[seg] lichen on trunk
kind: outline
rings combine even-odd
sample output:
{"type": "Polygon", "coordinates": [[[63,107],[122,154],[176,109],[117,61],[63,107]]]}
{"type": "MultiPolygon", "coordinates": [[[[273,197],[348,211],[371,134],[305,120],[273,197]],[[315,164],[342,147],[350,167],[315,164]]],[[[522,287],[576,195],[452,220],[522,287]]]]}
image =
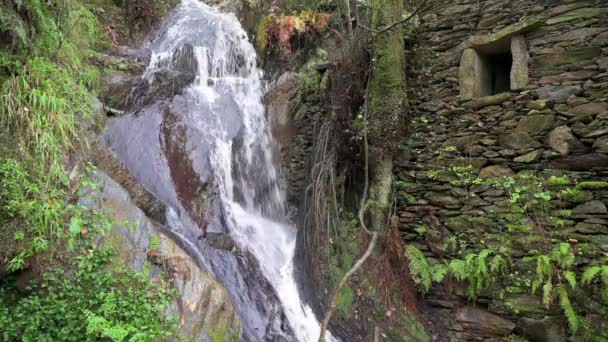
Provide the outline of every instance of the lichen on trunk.
{"type": "MultiPolygon", "coordinates": [[[[373,32],[373,79],[370,86],[368,119],[370,152],[370,199],[376,204],[370,208],[372,220],[372,228],[377,231],[385,231],[386,223],[386,209],[389,205],[392,182],[392,160],[404,127],[404,115],[407,111],[407,105],[405,75],[403,67],[404,63],[404,29],[400,24],[392,29],[382,32],[373,32]]],[[[404,11],[402,1],[396,0],[378,0],[373,4],[372,29],[378,31],[402,19],[404,11]]]]}

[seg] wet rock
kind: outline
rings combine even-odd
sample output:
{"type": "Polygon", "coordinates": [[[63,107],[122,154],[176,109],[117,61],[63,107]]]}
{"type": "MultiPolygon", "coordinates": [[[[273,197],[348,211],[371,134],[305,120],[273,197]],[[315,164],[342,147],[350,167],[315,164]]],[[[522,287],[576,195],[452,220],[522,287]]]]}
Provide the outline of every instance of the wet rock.
{"type": "Polygon", "coordinates": [[[471,135],[462,137],[456,137],[450,138],[446,141],[444,145],[447,146],[453,146],[457,148],[462,151],[464,151],[466,147],[467,147],[475,143],[481,139],[482,137],[479,135],[473,134],[475,135],[471,135]]]}
{"type": "Polygon", "coordinates": [[[549,165],[553,168],[575,171],[586,171],[590,170],[594,168],[601,168],[608,167],[608,156],[601,153],[589,153],[587,154],[570,156],[552,161],[549,165]]]}
{"type": "Polygon", "coordinates": [[[580,105],[572,108],[569,112],[575,115],[582,116],[586,115],[591,116],[604,114],[608,112],[608,103],[602,102],[597,102],[595,103],[589,103],[580,105]]]}
{"type": "Polygon", "coordinates": [[[470,221],[468,216],[459,216],[455,217],[451,217],[445,220],[445,225],[451,232],[456,233],[461,233],[466,231],[472,227],[472,225],[470,221]]]}
{"type": "Polygon", "coordinates": [[[518,321],[518,328],[521,329],[523,335],[532,341],[537,342],[563,342],[567,341],[567,334],[559,319],[551,318],[536,319],[524,317],[518,321]]]}
{"type": "Polygon", "coordinates": [[[594,138],[601,137],[607,135],[608,135],[608,128],[602,128],[600,129],[599,129],[592,131],[589,133],[585,135],[585,138],[594,138]]]}
{"type": "Polygon", "coordinates": [[[582,204],[573,209],[572,212],[574,214],[604,214],[608,213],[608,211],[605,204],[601,201],[597,200],[593,201],[590,201],[582,204]]]}
{"type": "Polygon", "coordinates": [[[588,234],[592,235],[599,234],[607,234],[608,232],[608,227],[598,224],[594,224],[583,222],[578,222],[574,228],[566,230],[567,232],[571,233],[588,234]]]}
{"type": "Polygon", "coordinates": [[[170,62],[172,65],[159,65],[158,70],[145,78],[137,79],[127,100],[127,107],[132,110],[140,108],[162,98],[169,99],[176,95],[180,94],[185,87],[193,83],[196,77],[198,65],[194,56],[194,49],[192,45],[188,44],[184,44],[184,46],[175,51],[170,62]]]}
{"type": "Polygon", "coordinates": [[[520,163],[530,163],[537,162],[540,158],[542,154],[543,149],[538,149],[518,157],[514,158],[514,161],[520,163]]]}
{"type": "Polygon", "coordinates": [[[111,108],[116,110],[123,111],[127,108],[127,100],[133,83],[135,79],[134,75],[119,71],[111,73],[106,77],[104,78],[102,88],[100,92],[100,99],[103,103],[105,107],[111,108]]]}
{"type": "Polygon", "coordinates": [[[542,146],[539,142],[531,138],[526,132],[522,132],[515,133],[504,135],[499,138],[499,143],[501,147],[509,149],[518,150],[529,148],[538,148],[542,146]]]}
{"type": "Polygon", "coordinates": [[[560,126],[552,130],[549,134],[546,142],[549,147],[563,156],[568,155],[572,150],[573,146],[577,145],[578,141],[574,135],[572,134],[572,130],[567,126],[560,126]]]}
{"type": "Polygon", "coordinates": [[[509,177],[514,175],[515,173],[508,167],[500,165],[494,165],[483,168],[480,172],[479,175],[480,178],[490,178],[509,177]]]}
{"type": "Polygon", "coordinates": [[[597,152],[605,154],[608,154],[608,136],[604,136],[596,140],[594,144],[593,145],[593,149],[596,153],[597,152]]]}
{"type": "Polygon", "coordinates": [[[586,8],[581,8],[570,11],[551,18],[545,22],[549,25],[552,25],[573,20],[594,17],[605,13],[606,9],[602,8],[596,8],[588,7],[586,8]]]}
{"type": "Polygon", "coordinates": [[[439,193],[433,192],[429,192],[424,195],[425,199],[427,199],[431,204],[442,207],[447,207],[449,208],[462,206],[462,203],[457,198],[439,193]]]}
{"type": "Polygon", "coordinates": [[[555,115],[532,115],[530,116],[526,116],[521,118],[516,128],[515,127],[515,132],[538,133],[549,130],[554,126],[555,120],[555,115]]]}
{"type": "Polygon", "coordinates": [[[273,86],[264,99],[267,109],[267,113],[272,132],[274,139],[278,145],[277,149],[284,152],[284,149],[288,147],[292,141],[296,133],[296,129],[293,120],[296,120],[295,115],[302,104],[302,100],[300,92],[300,81],[297,73],[291,72],[286,72],[280,76],[275,85],[273,86]]]}
{"type": "Polygon", "coordinates": [[[237,246],[234,240],[227,235],[223,233],[218,233],[208,232],[201,236],[202,241],[203,240],[213,248],[218,249],[229,251],[236,251],[237,246]]]}
{"type": "Polygon", "coordinates": [[[215,331],[225,331],[226,335],[237,339],[241,334],[240,322],[225,289],[208,274],[199,268],[196,262],[179,246],[163,233],[160,227],[146,217],[144,213],[135,206],[126,190],[103,173],[95,172],[91,179],[99,185],[99,190],[90,191],[86,197],[82,200],[82,204],[105,212],[117,222],[103,243],[111,245],[118,252],[113,262],[120,268],[127,267],[139,272],[146,270],[152,282],[164,273],[169,277],[174,287],[178,292],[178,297],[165,313],[166,317],[174,317],[178,318],[180,332],[188,339],[203,341],[212,341],[211,333],[215,331]],[[126,221],[133,225],[134,229],[119,223],[126,221]]]}
{"type": "Polygon", "coordinates": [[[509,334],[515,329],[515,324],[512,322],[499,316],[495,315],[476,307],[467,306],[456,310],[456,320],[462,325],[465,330],[470,332],[472,331],[482,336],[489,337],[501,337],[509,334]]]}
{"type": "Polygon", "coordinates": [[[479,109],[493,105],[497,105],[501,104],[509,99],[511,95],[510,93],[503,93],[495,95],[488,96],[472,100],[469,103],[465,104],[466,107],[474,109],[479,109]]]}
{"type": "Polygon", "coordinates": [[[583,91],[582,87],[578,86],[554,86],[550,85],[539,88],[535,91],[541,99],[545,99],[551,101],[559,102],[563,102],[567,100],[571,96],[577,96],[582,95],[583,91]]]}

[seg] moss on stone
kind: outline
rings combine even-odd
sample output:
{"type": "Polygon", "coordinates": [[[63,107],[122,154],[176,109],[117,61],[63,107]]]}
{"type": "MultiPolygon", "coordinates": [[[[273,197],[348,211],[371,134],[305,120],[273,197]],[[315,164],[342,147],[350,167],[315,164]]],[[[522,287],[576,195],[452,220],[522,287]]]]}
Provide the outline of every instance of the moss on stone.
{"type": "Polygon", "coordinates": [[[572,51],[560,52],[561,53],[539,55],[533,59],[533,63],[537,69],[542,70],[554,68],[554,67],[563,65],[574,64],[582,61],[593,60],[601,55],[601,48],[597,47],[586,48],[572,51]]]}
{"type": "Polygon", "coordinates": [[[551,18],[546,21],[547,25],[552,25],[564,22],[580,19],[584,19],[593,17],[598,16],[607,11],[607,8],[594,8],[588,7],[586,8],[581,8],[573,10],[551,18]]]}
{"type": "Polygon", "coordinates": [[[587,189],[592,190],[603,189],[607,189],[608,187],[608,182],[602,181],[589,181],[585,182],[582,182],[578,184],[577,183],[576,189],[587,189]]]}

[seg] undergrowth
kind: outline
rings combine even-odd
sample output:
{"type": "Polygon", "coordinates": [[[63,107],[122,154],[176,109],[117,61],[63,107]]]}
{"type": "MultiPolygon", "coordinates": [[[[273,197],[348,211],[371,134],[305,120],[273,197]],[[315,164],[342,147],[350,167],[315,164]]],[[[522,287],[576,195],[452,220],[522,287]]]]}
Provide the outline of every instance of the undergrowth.
{"type": "Polygon", "coordinates": [[[93,249],[76,257],[74,269],[68,272],[63,268],[55,268],[48,272],[40,283],[34,285],[26,295],[22,295],[9,285],[0,288],[0,301],[4,304],[0,309],[0,324],[4,340],[44,341],[96,341],[100,340],[121,341],[149,341],[176,335],[176,322],[172,320],[163,320],[162,314],[175,295],[174,291],[164,282],[150,283],[142,274],[107,272],[106,265],[110,263],[111,255],[110,250],[93,249]]]}
{"type": "Polygon", "coordinates": [[[91,101],[100,79],[100,71],[88,62],[95,49],[106,47],[108,41],[93,12],[92,4],[73,0],[59,2],[39,0],[19,1],[11,0],[0,3],[0,34],[13,38],[8,46],[0,46],[0,278],[0,336],[3,340],[48,341],[148,341],[161,339],[174,334],[175,322],[164,319],[162,314],[175,295],[164,282],[149,283],[144,274],[107,267],[111,251],[99,248],[96,241],[114,225],[105,214],[80,206],[78,200],[87,190],[97,187],[87,177],[94,167],[73,159],[74,153],[87,143],[82,133],[92,119],[91,101]],[[32,274],[35,281],[17,286],[17,279],[28,273],[32,274]]]}
{"type": "Polygon", "coordinates": [[[325,30],[331,18],[331,13],[317,12],[306,9],[305,10],[295,11],[289,15],[281,14],[278,6],[274,5],[269,8],[269,14],[263,17],[258,25],[256,33],[256,42],[259,48],[263,50],[268,49],[277,43],[280,53],[285,57],[289,57],[292,53],[292,39],[300,37],[310,36],[321,33],[325,30]]]}

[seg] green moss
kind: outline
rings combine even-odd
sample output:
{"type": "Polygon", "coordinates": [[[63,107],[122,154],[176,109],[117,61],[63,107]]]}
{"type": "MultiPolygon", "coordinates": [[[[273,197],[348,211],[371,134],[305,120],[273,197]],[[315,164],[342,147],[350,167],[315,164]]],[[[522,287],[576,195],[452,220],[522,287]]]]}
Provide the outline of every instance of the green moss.
{"type": "Polygon", "coordinates": [[[352,289],[349,285],[345,285],[344,287],[338,296],[337,301],[337,312],[340,318],[346,320],[351,316],[354,296],[354,293],[352,289]]]}
{"type": "Polygon", "coordinates": [[[580,190],[585,189],[591,190],[606,189],[608,188],[608,182],[602,181],[589,181],[585,182],[582,182],[578,184],[577,184],[576,188],[580,190]]]}
{"type": "Polygon", "coordinates": [[[545,22],[549,25],[552,25],[564,22],[580,19],[584,19],[593,17],[598,16],[606,12],[606,8],[592,8],[581,8],[570,11],[551,18],[545,22]]]}
{"type": "MultiPolygon", "coordinates": [[[[406,109],[405,84],[405,78],[403,66],[405,61],[404,52],[404,32],[401,26],[387,32],[373,35],[374,57],[374,69],[373,78],[370,89],[369,114],[369,140],[371,145],[380,147],[388,153],[395,147],[391,146],[396,143],[400,137],[401,122],[406,109]]],[[[398,0],[380,0],[373,3],[372,26],[377,29],[385,27],[401,19],[403,12],[403,2],[398,0]]]]}
{"type": "Polygon", "coordinates": [[[207,332],[212,342],[235,342],[239,340],[239,336],[235,334],[228,331],[228,325],[224,322],[220,323],[214,327],[208,327],[207,332]]]}
{"type": "Polygon", "coordinates": [[[260,21],[256,29],[256,34],[255,38],[257,47],[262,51],[266,49],[269,43],[267,35],[268,29],[272,23],[272,18],[269,16],[264,16],[260,21]]]}
{"type": "Polygon", "coordinates": [[[548,69],[563,65],[574,64],[583,61],[592,60],[597,57],[601,55],[601,48],[597,47],[587,48],[578,50],[563,52],[556,54],[547,54],[538,56],[533,59],[533,64],[540,70],[548,69]]]}

